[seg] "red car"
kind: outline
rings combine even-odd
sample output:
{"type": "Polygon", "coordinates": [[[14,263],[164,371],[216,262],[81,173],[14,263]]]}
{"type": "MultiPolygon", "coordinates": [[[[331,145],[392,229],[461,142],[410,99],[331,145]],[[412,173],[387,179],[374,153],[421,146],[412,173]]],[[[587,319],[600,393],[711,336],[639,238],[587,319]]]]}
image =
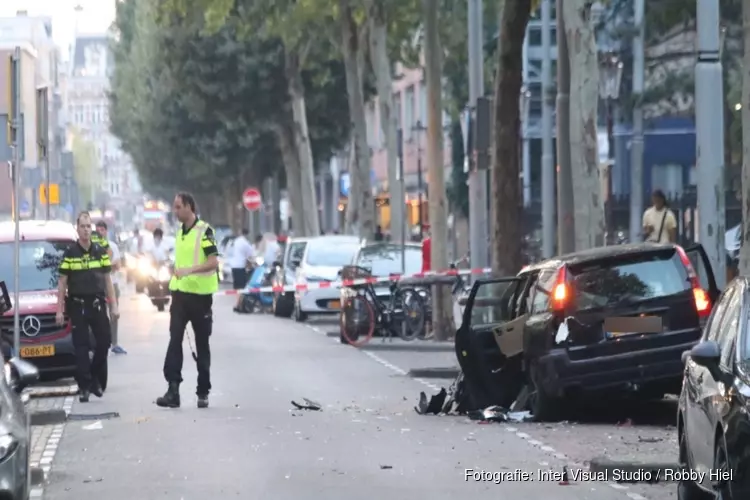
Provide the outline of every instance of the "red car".
{"type": "MultiPolygon", "coordinates": [[[[58,269],[64,250],[77,240],[77,232],[72,224],[59,221],[21,221],[20,226],[20,264],[19,268],[20,284],[20,356],[36,365],[45,379],[55,379],[73,376],[75,372],[75,360],[70,321],[66,319],[62,326],[56,324],[55,318],[57,298],[58,269]]],[[[3,264],[0,268],[0,281],[5,281],[12,301],[14,293],[14,239],[15,223],[3,221],[0,225],[0,260],[3,264]]],[[[14,312],[12,308],[0,318],[3,344],[13,345],[14,312]]]]}

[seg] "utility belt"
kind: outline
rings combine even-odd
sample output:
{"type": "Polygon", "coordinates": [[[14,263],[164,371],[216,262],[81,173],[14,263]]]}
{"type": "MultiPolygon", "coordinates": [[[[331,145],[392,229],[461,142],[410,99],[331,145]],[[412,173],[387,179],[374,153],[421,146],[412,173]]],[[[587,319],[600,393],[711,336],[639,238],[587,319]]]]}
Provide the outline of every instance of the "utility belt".
{"type": "Polygon", "coordinates": [[[106,308],[107,302],[104,296],[68,296],[67,301],[68,308],[74,307],[79,310],[84,314],[89,310],[99,312],[106,308]]]}

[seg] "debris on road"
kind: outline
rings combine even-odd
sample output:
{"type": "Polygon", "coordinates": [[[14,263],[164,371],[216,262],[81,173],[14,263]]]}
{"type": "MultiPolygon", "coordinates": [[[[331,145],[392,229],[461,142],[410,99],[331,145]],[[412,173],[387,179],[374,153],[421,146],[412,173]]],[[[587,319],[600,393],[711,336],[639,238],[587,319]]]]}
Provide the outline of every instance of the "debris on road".
{"type": "Polygon", "coordinates": [[[432,396],[428,402],[425,392],[420,392],[420,399],[418,404],[415,408],[416,412],[421,415],[434,414],[436,415],[442,413],[447,396],[447,391],[442,387],[438,394],[432,396]]]}
{"type": "Polygon", "coordinates": [[[302,398],[305,404],[301,404],[291,400],[291,404],[298,410],[322,411],[322,404],[318,403],[306,398],[302,398]]]}
{"type": "Polygon", "coordinates": [[[105,412],[107,413],[95,414],[67,414],[67,421],[78,421],[95,420],[93,421],[102,420],[106,420],[114,418],[119,418],[120,414],[117,412],[105,412]]]}
{"type": "Polygon", "coordinates": [[[389,465],[380,465],[380,469],[383,470],[388,470],[393,469],[393,466],[389,465]]]}
{"type": "Polygon", "coordinates": [[[99,430],[103,429],[103,426],[101,421],[96,421],[94,423],[82,426],[82,429],[87,430],[99,430]]]}

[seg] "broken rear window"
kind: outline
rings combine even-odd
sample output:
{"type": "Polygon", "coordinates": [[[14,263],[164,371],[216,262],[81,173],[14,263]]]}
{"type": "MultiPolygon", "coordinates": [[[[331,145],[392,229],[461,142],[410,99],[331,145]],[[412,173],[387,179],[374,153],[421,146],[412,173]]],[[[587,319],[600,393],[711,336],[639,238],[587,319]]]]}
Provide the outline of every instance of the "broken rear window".
{"type": "Polygon", "coordinates": [[[668,296],[681,293],[690,288],[687,272],[673,249],[657,253],[647,253],[622,256],[576,266],[570,268],[576,295],[576,304],[578,309],[585,309],[638,302],[649,299],[668,296]]]}

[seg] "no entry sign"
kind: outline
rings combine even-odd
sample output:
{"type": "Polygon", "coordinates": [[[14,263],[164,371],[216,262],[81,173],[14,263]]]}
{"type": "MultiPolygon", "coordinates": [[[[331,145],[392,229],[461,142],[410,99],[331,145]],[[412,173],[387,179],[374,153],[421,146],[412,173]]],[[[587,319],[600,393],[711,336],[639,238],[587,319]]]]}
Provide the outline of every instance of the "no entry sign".
{"type": "Polygon", "coordinates": [[[243,204],[248,211],[257,211],[261,208],[262,204],[262,200],[260,191],[255,188],[247,188],[243,193],[243,204]]]}

